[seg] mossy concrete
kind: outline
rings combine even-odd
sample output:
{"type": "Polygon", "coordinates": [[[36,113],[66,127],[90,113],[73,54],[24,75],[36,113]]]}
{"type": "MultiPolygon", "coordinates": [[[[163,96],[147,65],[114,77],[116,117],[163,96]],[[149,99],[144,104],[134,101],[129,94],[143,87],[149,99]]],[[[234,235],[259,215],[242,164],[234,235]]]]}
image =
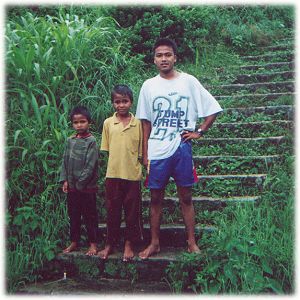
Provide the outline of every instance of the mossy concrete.
{"type": "Polygon", "coordinates": [[[75,295],[83,295],[87,296],[98,295],[124,295],[145,294],[149,295],[168,294],[172,294],[172,291],[170,287],[167,283],[162,281],[148,282],[138,282],[134,283],[129,280],[121,279],[117,280],[115,279],[101,278],[96,281],[71,278],[67,278],[66,280],[52,281],[27,285],[18,291],[15,295],[22,295],[24,296],[31,295],[35,296],[40,295],[65,295],[70,296],[75,295]]]}

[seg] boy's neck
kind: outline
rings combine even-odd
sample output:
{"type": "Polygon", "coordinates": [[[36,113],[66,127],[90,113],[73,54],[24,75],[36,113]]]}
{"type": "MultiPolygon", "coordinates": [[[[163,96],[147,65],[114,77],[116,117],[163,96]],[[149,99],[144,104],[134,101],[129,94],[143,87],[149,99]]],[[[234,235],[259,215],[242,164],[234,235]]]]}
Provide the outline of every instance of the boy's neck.
{"type": "Polygon", "coordinates": [[[166,73],[160,72],[160,76],[165,79],[169,80],[177,78],[179,76],[179,72],[174,69],[173,68],[170,72],[166,73]]]}
{"type": "Polygon", "coordinates": [[[131,115],[128,111],[128,114],[124,115],[119,115],[117,112],[116,116],[118,120],[122,123],[123,123],[124,126],[128,125],[131,119],[131,115]]]}
{"type": "Polygon", "coordinates": [[[90,133],[91,132],[87,131],[83,133],[78,133],[77,132],[76,137],[81,138],[82,138],[86,137],[90,135],[90,133]]]}

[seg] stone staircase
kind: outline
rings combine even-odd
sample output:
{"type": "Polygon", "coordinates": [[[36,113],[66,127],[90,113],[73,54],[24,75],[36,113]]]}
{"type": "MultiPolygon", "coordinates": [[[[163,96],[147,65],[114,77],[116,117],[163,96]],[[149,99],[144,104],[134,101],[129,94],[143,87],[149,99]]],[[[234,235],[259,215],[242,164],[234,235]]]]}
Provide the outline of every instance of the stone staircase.
{"type": "MultiPolygon", "coordinates": [[[[294,127],[294,108],[295,86],[294,57],[293,40],[283,40],[277,42],[274,46],[257,49],[251,56],[242,57],[244,64],[236,70],[235,78],[229,83],[225,73],[223,78],[226,84],[207,87],[220,103],[224,110],[204,138],[195,142],[193,147],[195,164],[199,180],[193,189],[193,198],[196,214],[196,235],[201,248],[201,234],[209,234],[216,229],[212,219],[203,219],[200,212],[204,209],[220,209],[230,203],[250,203],[259,201],[270,166],[278,161],[285,151],[284,144],[291,143],[294,127]]],[[[186,250],[186,236],[181,213],[179,208],[175,185],[172,181],[166,189],[161,228],[161,244],[162,248],[160,253],[143,261],[136,257],[129,263],[122,262],[122,251],[112,254],[108,260],[104,261],[97,257],[87,257],[83,252],[74,252],[67,255],[59,254],[54,263],[57,272],[63,276],[64,271],[68,278],[75,278],[82,280],[93,280],[99,282],[110,280],[115,283],[115,292],[128,292],[124,287],[122,291],[116,286],[128,285],[133,286],[147,280],[148,292],[154,291],[170,293],[170,288],[164,280],[166,276],[165,271],[168,264],[177,260],[179,254],[186,250]],[[127,280],[127,284],[121,280],[127,280]]],[[[150,240],[149,216],[149,191],[143,190],[143,210],[145,245],[150,240]]],[[[105,219],[101,219],[103,223],[99,225],[99,239],[104,242],[106,232],[105,219]]],[[[144,248],[141,244],[138,250],[144,248]]],[[[103,293],[103,289],[97,292],[103,293]]]]}

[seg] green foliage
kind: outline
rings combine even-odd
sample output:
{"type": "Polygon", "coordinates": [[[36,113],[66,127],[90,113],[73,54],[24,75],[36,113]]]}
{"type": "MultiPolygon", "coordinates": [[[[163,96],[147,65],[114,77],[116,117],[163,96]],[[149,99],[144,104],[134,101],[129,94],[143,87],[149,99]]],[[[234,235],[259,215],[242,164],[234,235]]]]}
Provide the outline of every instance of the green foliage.
{"type": "Polygon", "coordinates": [[[209,235],[204,235],[200,242],[203,254],[199,255],[184,254],[178,262],[170,264],[167,269],[168,279],[174,291],[179,292],[190,290],[199,293],[210,294],[219,294],[223,293],[236,294],[261,294],[269,293],[280,294],[293,293],[293,272],[287,272],[288,276],[283,275],[284,270],[292,270],[294,266],[293,256],[294,234],[293,222],[288,221],[294,202],[292,184],[286,174],[293,175],[293,159],[288,158],[270,170],[270,174],[265,184],[269,187],[266,188],[259,205],[253,204],[241,205],[235,204],[233,210],[231,206],[225,208],[222,214],[215,214],[214,219],[219,230],[209,235]]]}
{"type": "Polygon", "coordinates": [[[146,62],[152,62],[152,46],[155,40],[160,37],[168,37],[174,39],[177,43],[179,47],[179,51],[178,55],[181,60],[189,61],[191,56],[196,57],[204,50],[207,43],[214,44],[225,44],[241,52],[245,51],[244,49],[254,48],[257,44],[262,45],[269,44],[272,40],[272,36],[277,39],[286,27],[287,30],[294,22],[294,8],[291,6],[280,7],[272,6],[261,7],[261,6],[188,6],[168,6],[146,7],[122,7],[112,8],[111,12],[113,16],[121,26],[131,30],[127,32],[128,44],[132,45],[131,49],[133,53],[144,53],[146,62]],[[278,16],[277,20],[274,15],[278,16]]]}
{"type": "Polygon", "coordinates": [[[16,209],[13,217],[7,210],[7,239],[6,243],[7,255],[6,259],[7,277],[7,286],[8,290],[13,290],[19,287],[22,281],[32,281],[39,278],[39,271],[47,262],[52,260],[61,246],[61,239],[66,235],[67,221],[66,205],[58,191],[56,185],[48,186],[41,194],[33,195],[23,206],[16,209]]]}
{"type": "Polygon", "coordinates": [[[138,279],[138,275],[135,264],[129,263],[119,262],[107,261],[109,262],[105,263],[105,267],[104,271],[107,275],[123,279],[130,279],[132,284],[133,283],[138,279]]]}
{"type": "Polygon", "coordinates": [[[96,260],[80,259],[76,259],[76,264],[80,276],[86,276],[90,278],[96,278],[100,273],[100,271],[96,260]]]}

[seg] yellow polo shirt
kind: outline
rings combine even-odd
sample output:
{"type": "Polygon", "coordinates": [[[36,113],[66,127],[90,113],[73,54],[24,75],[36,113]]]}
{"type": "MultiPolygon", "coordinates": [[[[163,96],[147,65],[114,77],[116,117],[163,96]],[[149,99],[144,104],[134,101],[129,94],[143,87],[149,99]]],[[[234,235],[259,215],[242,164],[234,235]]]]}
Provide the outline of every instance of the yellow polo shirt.
{"type": "Polygon", "coordinates": [[[108,118],[104,121],[102,135],[101,146],[101,150],[109,152],[108,165],[106,175],[107,178],[117,178],[135,181],[141,180],[142,174],[142,167],[138,159],[142,156],[142,128],[140,120],[136,119],[130,112],[131,118],[130,122],[125,128],[123,125],[117,118],[115,112],[112,117],[108,118]]]}

